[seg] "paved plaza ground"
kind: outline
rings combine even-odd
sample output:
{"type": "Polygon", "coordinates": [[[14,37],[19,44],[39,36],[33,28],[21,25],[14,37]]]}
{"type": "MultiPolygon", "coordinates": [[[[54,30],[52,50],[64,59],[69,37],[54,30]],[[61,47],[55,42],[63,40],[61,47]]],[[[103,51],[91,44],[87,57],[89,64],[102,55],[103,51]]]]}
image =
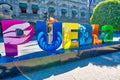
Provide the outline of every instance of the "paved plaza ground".
{"type": "MultiPolygon", "coordinates": [[[[5,79],[3,80],[120,80],[120,50],[119,52],[111,53],[104,55],[92,58],[90,58],[82,60],[75,62],[70,63],[55,67],[50,68],[48,69],[35,71],[35,72],[28,73],[22,74],[24,73],[20,73],[20,75],[5,79]]],[[[35,52],[40,51],[40,49],[37,43],[37,41],[31,41],[30,44],[28,43],[24,45],[20,45],[19,48],[19,56],[26,55],[30,52],[32,53],[35,52]]],[[[0,42],[1,52],[3,57],[5,55],[4,52],[4,46],[3,42],[0,42]]]]}
{"type": "Polygon", "coordinates": [[[120,80],[120,52],[115,52],[117,53],[112,53],[96,57],[92,58],[90,58],[83,60],[67,64],[61,66],[55,67],[40,71],[38,71],[30,73],[24,75],[22,74],[13,78],[5,79],[6,80],[30,80],[28,79],[33,80],[120,80]]]}

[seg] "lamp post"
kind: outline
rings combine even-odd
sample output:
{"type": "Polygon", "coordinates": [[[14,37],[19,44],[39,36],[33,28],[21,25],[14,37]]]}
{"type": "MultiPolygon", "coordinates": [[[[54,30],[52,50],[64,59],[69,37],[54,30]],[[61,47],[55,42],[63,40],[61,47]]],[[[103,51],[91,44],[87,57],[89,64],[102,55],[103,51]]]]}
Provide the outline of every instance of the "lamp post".
{"type": "Polygon", "coordinates": [[[48,13],[45,6],[45,0],[43,0],[44,2],[44,6],[43,17],[45,21],[47,21],[48,15],[48,13]]]}

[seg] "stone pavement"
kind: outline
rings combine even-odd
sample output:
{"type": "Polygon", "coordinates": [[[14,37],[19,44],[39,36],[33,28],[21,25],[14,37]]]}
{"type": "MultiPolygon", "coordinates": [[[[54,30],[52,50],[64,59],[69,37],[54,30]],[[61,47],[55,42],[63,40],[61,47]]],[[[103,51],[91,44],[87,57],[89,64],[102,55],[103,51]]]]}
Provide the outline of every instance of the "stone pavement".
{"type": "MultiPolygon", "coordinates": [[[[30,78],[30,80],[120,80],[120,52],[115,52],[117,53],[112,53],[96,57],[78,61],[56,67],[53,67],[45,70],[39,71],[34,72],[26,74],[26,76],[30,78]]],[[[29,79],[25,79],[27,78],[21,74],[21,75],[11,78],[7,79],[4,80],[27,80],[29,79]]]]}
{"type": "MultiPolygon", "coordinates": [[[[45,80],[120,80],[120,65],[116,66],[98,66],[94,65],[91,63],[90,62],[87,66],[83,67],[78,67],[70,71],[63,73],[64,74],[53,75],[48,78],[44,79],[45,80]]],[[[104,57],[110,60],[111,60],[111,58],[103,56],[100,57],[104,57]]]]}
{"type": "Polygon", "coordinates": [[[120,66],[114,67],[105,67],[107,66],[102,67],[94,66],[93,64],[89,64],[88,66],[82,68],[78,67],[73,70],[70,71],[62,74],[56,75],[54,75],[48,78],[44,79],[45,80],[120,80],[120,66]]]}

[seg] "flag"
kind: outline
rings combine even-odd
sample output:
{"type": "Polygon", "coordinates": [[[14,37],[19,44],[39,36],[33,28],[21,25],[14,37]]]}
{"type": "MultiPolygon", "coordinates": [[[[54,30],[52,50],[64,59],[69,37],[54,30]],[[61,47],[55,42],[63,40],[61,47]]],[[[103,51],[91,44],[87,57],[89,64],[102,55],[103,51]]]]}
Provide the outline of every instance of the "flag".
{"type": "Polygon", "coordinates": [[[89,4],[94,4],[95,2],[95,0],[89,0],[89,4]]]}

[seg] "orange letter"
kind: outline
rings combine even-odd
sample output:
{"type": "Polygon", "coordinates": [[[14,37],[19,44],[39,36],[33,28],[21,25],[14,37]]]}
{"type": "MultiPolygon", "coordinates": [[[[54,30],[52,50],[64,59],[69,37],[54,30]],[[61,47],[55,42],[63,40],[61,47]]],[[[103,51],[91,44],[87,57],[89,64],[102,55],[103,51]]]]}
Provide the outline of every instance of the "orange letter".
{"type": "Polygon", "coordinates": [[[92,44],[94,45],[98,44],[102,44],[102,40],[99,40],[98,37],[99,25],[97,24],[92,24],[92,30],[93,28],[92,33],[92,44]]]}

